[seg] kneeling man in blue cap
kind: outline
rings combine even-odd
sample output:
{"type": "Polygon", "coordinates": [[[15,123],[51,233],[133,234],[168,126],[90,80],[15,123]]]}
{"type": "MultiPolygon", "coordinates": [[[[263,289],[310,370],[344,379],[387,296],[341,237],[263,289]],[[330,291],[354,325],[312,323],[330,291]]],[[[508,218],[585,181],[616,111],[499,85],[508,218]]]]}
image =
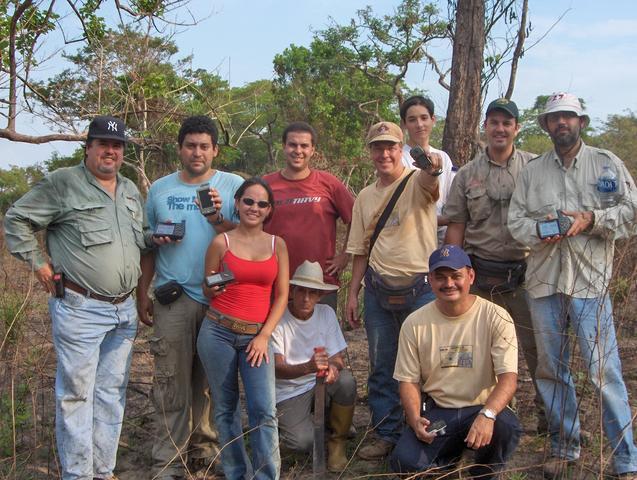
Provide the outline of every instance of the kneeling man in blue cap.
{"type": "Polygon", "coordinates": [[[410,314],[401,328],[394,378],[399,381],[399,391],[408,424],[391,456],[391,465],[396,472],[419,472],[431,469],[448,467],[458,460],[465,448],[475,449],[475,462],[469,468],[469,475],[491,478],[502,468],[517,446],[521,433],[518,417],[507,407],[516,390],[518,349],[514,324],[506,310],[487,300],[469,293],[475,274],[468,256],[459,246],[445,245],[432,253],[429,259],[430,284],[437,300],[410,314]]]}

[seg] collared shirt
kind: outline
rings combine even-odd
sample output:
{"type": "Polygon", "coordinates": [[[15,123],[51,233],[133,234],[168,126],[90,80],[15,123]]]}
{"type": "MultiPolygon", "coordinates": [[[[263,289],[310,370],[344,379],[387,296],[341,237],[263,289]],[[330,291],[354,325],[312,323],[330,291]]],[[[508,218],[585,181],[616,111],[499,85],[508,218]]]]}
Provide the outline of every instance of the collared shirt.
{"type": "Polygon", "coordinates": [[[36,271],[47,263],[39,248],[35,233],[46,228],[47,249],[55,271],[63,271],[68,279],[98,294],[109,296],[117,296],[129,292],[136,286],[140,273],[140,248],[144,248],[142,199],[134,183],[118,174],[115,194],[112,198],[83,163],[76,166],[57,170],[39,182],[7,211],[5,218],[5,236],[8,248],[14,256],[31,264],[36,271]]]}
{"type": "Polygon", "coordinates": [[[621,160],[610,152],[582,144],[580,149],[570,168],[566,169],[554,150],[532,160],[519,176],[509,211],[509,228],[515,239],[530,246],[531,252],[527,261],[526,288],[533,299],[560,293],[579,298],[591,298],[603,296],[607,291],[612,273],[614,240],[636,234],[637,194],[634,181],[621,160]],[[543,243],[538,237],[536,224],[538,220],[545,220],[548,214],[557,217],[557,210],[576,211],[593,211],[594,223],[590,230],[572,237],[566,237],[554,244],[543,243]],[[596,185],[604,166],[610,166],[617,176],[618,188],[618,203],[613,207],[602,209],[596,185]]]}
{"type": "Polygon", "coordinates": [[[451,222],[465,224],[464,249],[469,253],[485,259],[497,261],[523,260],[528,254],[529,248],[513,238],[507,226],[507,218],[510,201],[519,174],[534,154],[515,149],[505,166],[492,161],[486,151],[478,154],[474,159],[460,169],[454,179],[444,210],[444,215],[451,222]]]}

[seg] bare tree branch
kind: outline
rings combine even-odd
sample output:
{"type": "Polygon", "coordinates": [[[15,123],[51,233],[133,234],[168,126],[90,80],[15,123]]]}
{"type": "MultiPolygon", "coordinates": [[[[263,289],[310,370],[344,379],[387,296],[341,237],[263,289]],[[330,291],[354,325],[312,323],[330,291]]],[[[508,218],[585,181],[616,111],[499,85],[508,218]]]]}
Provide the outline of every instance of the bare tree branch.
{"type": "Polygon", "coordinates": [[[524,45],[526,38],[527,19],[528,11],[528,0],[523,0],[522,13],[518,32],[517,43],[512,57],[508,88],[505,94],[505,98],[511,99],[515,85],[516,78],[519,59],[520,59],[524,52],[524,45]]]}

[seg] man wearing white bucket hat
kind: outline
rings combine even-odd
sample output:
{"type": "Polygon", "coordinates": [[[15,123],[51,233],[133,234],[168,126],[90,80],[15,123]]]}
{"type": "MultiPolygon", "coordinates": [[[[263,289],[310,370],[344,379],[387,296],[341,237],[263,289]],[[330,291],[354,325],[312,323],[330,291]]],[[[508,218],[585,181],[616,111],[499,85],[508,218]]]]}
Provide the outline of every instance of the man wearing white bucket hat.
{"type": "Polygon", "coordinates": [[[330,471],[341,472],[347,466],[346,441],[352,421],[356,396],[356,382],[350,370],[345,368],[343,354],[347,346],[334,311],[329,305],[317,304],[322,295],[336,291],[339,287],[324,282],[324,273],[319,263],[305,260],[296,270],[290,282],[291,302],[272,335],[272,342],[275,360],[277,408],[281,441],[288,448],[298,451],[313,451],[313,425],[310,413],[313,402],[316,373],[320,370],[328,370],[325,378],[327,397],[330,403],[329,416],[331,434],[328,444],[328,467],[330,471]]]}
{"type": "Polygon", "coordinates": [[[545,404],[551,439],[552,458],[544,466],[545,477],[554,478],[566,473],[568,464],[577,460],[580,454],[580,428],[575,390],[569,367],[570,341],[577,341],[593,385],[601,395],[603,427],[613,453],[614,473],[624,478],[637,479],[637,449],[634,444],[630,404],[622,376],[608,287],[610,283],[615,240],[635,234],[637,195],[634,182],[621,160],[609,151],[584,145],[580,132],[590,123],[577,97],[566,92],[549,96],[544,112],[538,118],[538,122],[551,138],[555,149],[531,161],[519,177],[509,210],[508,224],[513,237],[531,248],[526,276],[526,285],[538,352],[537,384],[545,404]]]}

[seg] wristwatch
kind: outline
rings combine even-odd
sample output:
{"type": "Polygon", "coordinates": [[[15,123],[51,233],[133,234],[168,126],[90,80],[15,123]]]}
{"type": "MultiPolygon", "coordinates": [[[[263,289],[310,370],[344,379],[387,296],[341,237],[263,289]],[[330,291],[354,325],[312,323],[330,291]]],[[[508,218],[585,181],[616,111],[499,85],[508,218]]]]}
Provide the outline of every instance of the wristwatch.
{"type": "Polygon", "coordinates": [[[217,226],[222,224],[224,220],[224,217],[221,211],[220,212],[219,210],[218,215],[216,220],[211,223],[216,226],[217,226]]]}
{"type": "Polygon", "coordinates": [[[486,408],[482,408],[479,412],[479,414],[481,414],[487,418],[494,421],[496,420],[496,413],[493,411],[485,407],[486,408]]]}

